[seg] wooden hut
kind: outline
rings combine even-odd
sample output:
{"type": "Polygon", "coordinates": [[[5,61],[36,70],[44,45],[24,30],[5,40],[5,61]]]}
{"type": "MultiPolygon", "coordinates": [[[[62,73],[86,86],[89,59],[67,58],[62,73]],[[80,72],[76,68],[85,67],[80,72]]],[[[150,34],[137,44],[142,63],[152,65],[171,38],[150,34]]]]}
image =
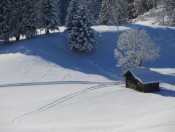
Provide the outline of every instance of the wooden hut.
{"type": "Polygon", "coordinates": [[[139,68],[141,69],[135,69],[126,71],[123,75],[126,79],[126,86],[127,88],[131,88],[139,91],[142,92],[146,93],[151,92],[159,91],[159,81],[156,81],[158,78],[155,73],[149,70],[150,69],[143,68],[139,68]]]}

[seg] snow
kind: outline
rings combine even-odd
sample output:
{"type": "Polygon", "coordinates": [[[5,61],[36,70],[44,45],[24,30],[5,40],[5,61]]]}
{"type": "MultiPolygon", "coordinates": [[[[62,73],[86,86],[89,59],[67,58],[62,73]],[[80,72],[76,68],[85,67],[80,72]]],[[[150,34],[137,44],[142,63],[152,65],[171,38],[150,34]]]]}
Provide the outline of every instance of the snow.
{"type": "Polygon", "coordinates": [[[97,38],[97,49],[91,55],[79,54],[69,50],[64,32],[53,34],[40,36],[36,38],[25,40],[9,46],[0,45],[0,121],[0,132],[76,132],[149,132],[172,132],[175,128],[175,78],[175,61],[172,60],[175,55],[175,40],[174,36],[175,32],[173,28],[154,26],[132,24],[116,27],[98,26],[93,28],[98,31],[97,38]],[[114,57],[114,50],[116,46],[117,39],[119,34],[131,28],[144,28],[150,35],[153,41],[161,47],[159,60],[150,63],[145,63],[144,66],[152,71],[159,77],[160,82],[160,92],[150,93],[143,93],[125,88],[124,80],[122,76],[122,70],[116,67],[116,61],[114,57]]]}
{"type": "Polygon", "coordinates": [[[129,30],[128,29],[128,27],[122,26],[111,26],[101,25],[97,25],[99,26],[95,26],[92,28],[99,32],[103,33],[110,32],[123,31],[129,30]]]}
{"type": "Polygon", "coordinates": [[[151,9],[147,12],[142,15],[139,15],[136,19],[135,18],[132,22],[136,24],[149,25],[155,25],[157,26],[161,24],[160,18],[161,20],[164,14],[165,14],[164,7],[161,5],[160,5],[156,8],[158,9],[151,9]]]}

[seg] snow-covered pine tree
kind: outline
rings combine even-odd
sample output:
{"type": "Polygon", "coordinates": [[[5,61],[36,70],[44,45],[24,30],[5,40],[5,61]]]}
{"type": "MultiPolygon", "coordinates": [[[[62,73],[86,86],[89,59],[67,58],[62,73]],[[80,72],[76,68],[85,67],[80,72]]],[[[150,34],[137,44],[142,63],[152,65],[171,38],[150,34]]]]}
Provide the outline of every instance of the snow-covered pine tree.
{"type": "Polygon", "coordinates": [[[10,26],[11,17],[12,13],[11,15],[12,4],[12,0],[1,0],[0,5],[0,13],[1,11],[0,17],[1,21],[0,22],[0,38],[3,43],[9,43],[11,36],[12,38],[11,33],[11,24],[10,26]]]}
{"type": "Polygon", "coordinates": [[[128,0],[128,18],[131,20],[137,17],[135,15],[134,4],[134,0],[128,0]]]}
{"type": "Polygon", "coordinates": [[[98,22],[99,24],[110,25],[127,23],[128,17],[128,1],[126,0],[103,0],[102,5],[102,7],[100,13],[98,22]]]}
{"type": "Polygon", "coordinates": [[[80,52],[90,52],[95,49],[95,32],[92,28],[91,30],[92,23],[89,16],[88,10],[84,1],[85,0],[72,0],[68,9],[68,11],[66,20],[67,34],[68,42],[70,49],[80,52]]]}
{"type": "Polygon", "coordinates": [[[143,7],[144,3],[144,0],[134,0],[134,14],[136,17],[143,14],[144,12],[144,5],[143,7]]]}
{"type": "Polygon", "coordinates": [[[128,5],[128,0],[114,0],[114,4],[112,9],[111,12],[111,16],[112,14],[111,19],[111,23],[114,24],[118,24],[116,25],[122,24],[126,24],[128,21],[128,12],[129,14],[128,9],[129,3],[128,5]]]}
{"type": "Polygon", "coordinates": [[[158,0],[145,0],[145,4],[147,9],[148,10],[152,8],[156,8],[158,4],[158,0]]]}
{"type": "Polygon", "coordinates": [[[134,5],[133,9],[134,11],[133,12],[135,17],[136,17],[143,14],[145,12],[152,8],[156,8],[158,3],[158,0],[134,0],[133,5],[134,5]]]}
{"type": "Polygon", "coordinates": [[[163,0],[163,3],[165,7],[165,10],[167,17],[168,15],[167,24],[171,26],[175,26],[175,0],[163,0]]]}
{"type": "MultiPolygon", "coordinates": [[[[85,0],[86,3],[89,10],[89,11],[92,15],[91,14],[93,21],[94,19],[94,23],[92,24],[94,24],[98,23],[96,22],[99,16],[100,8],[101,10],[102,0],[85,0]]],[[[65,17],[67,12],[66,12],[69,6],[69,4],[71,0],[60,0],[61,6],[61,24],[65,24],[65,17]]]]}
{"type": "Polygon", "coordinates": [[[111,24],[111,13],[113,6],[112,8],[113,2],[113,0],[103,0],[102,3],[102,5],[99,15],[98,23],[103,25],[107,25],[111,24]]]}
{"type": "Polygon", "coordinates": [[[60,0],[60,6],[61,4],[60,9],[61,14],[60,12],[61,15],[60,18],[61,25],[65,25],[65,21],[67,13],[67,11],[69,4],[70,0],[60,0]]]}
{"type": "Polygon", "coordinates": [[[41,8],[37,5],[41,5],[38,3],[41,1],[31,0],[23,0],[24,4],[24,12],[22,14],[22,19],[21,23],[22,23],[21,27],[22,25],[21,29],[21,31],[22,29],[21,34],[27,38],[31,38],[37,35],[37,26],[39,21],[40,23],[39,18],[38,20],[40,14],[39,13],[39,8],[41,8]]]}
{"type": "Polygon", "coordinates": [[[23,24],[22,21],[25,9],[24,6],[25,8],[24,2],[20,0],[13,0],[12,5],[13,7],[11,11],[11,19],[9,20],[10,22],[11,28],[12,26],[11,30],[12,28],[11,32],[12,36],[16,38],[16,40],[17,42],[20,38],[21,33],[22,35],[22,28],[23,24]]]}
{"type": "Polygon", "coordinates": [[[4,21],[5,17],[4,19],[5,15],[4,10],[5,4],[5,0],[2,0],[0,3],[0,42],[3,42],[4,37],[3,39],[4,26],[2,25],[4,25],[4,21]]]}
{"type": "Polygon", "coordinates": [[[43,22],[43,26],[46,30],[46,33],[49,34],[49,30],[54,30],[58,29],[56,30],[60,29],[58,27],[60,24],[60,16],[61,18],[60,11],[60,4],[59,0],[42,0],[42,4],[43,10],[42,8],[42,13],[43,19],[42,17],[43,22]]]}
{"type": "Polygon", "coordinates": [[[94,19],[94,24],[98,23],[97,22],[97,18],[98,19],[101,7],[102,3],[102,0],[86,0],[86,3],[89,10],[92,15],[93,18],[91,19],[94,19]]]}
{"type": "Polygon", "coordinates": [[[69,4],[69,8],[67,9],[67,13],[65,25],[67,27],[67,31],[69,31],[73,29],[71,28],[75,25],[73,25],[73,21],[71,20],[74,20],[74,16],[76,15],[76,12],[75,12],[77,8],[78,4],[76,3],[79,3],[75,1],[77,0],[71,0],[71,2],[69,4]]]}
{"type": "Polygon", "coordinates": [[[117,47],[114,52],[117,59],[117,66],[120,67],[127,68],[125,69],[137,68],[141,67],[145,61],[149,61],[157,59],[159,56],[159,47],[155,45],[156,44],[152,41],[151,40],[148,33],[144,30],[131,29],[126,32],[122,33],[119,37],[117,47]]]}

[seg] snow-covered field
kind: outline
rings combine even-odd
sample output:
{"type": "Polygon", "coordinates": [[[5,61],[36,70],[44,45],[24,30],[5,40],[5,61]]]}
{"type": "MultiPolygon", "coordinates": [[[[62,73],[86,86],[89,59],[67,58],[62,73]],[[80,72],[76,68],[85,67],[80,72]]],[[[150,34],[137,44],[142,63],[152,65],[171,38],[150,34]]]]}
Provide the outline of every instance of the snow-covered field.
{"type": "Polygon", "coordinates": [[[171,132],[175,130],[175,42],[175,28],[152,26],[146,26],[142,24],[133,24],[131,25],[124,25],[119,27],[97,26],[93,28],[98,31],[97,38],[97,49],[92,55],[76,54],[68,49],[65,35],[63,32],[46,36],[42,36],[29,40],[25,40],[9,46],[0,45],[0,132],[171,132]],[[130,28],[134,28],[145,29],[150,35],[153,41],[161,47],[160,57],[157,61],[144,63],[144,66],[155,72],[159,77],[161,89],[160,92],[150,93],[141,93],[130,89],[126,89],[124,83],[121,70],[115,66],[116,62],[113,51],[116,46],[116,42],[119,34],[130,28]]]}

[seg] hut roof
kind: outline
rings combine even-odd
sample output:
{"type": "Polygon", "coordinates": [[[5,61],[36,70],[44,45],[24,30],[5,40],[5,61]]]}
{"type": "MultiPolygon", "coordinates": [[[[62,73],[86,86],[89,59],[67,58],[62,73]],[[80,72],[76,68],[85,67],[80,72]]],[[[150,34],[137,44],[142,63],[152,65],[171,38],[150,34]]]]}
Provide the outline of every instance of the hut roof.
{"type": "Polygon", "coordinates": [[[150,70],[151,69],[145,68],[140,68],[138,69],[131,69],[127,71],[122,75],[124,76],[128,76],[126,75],[131,74],[135,77],[134,78],[138,80],[144,84],[150,83],[161,82],[159,81],[160,75],[159,74],[155,72],[150,70]]]}

